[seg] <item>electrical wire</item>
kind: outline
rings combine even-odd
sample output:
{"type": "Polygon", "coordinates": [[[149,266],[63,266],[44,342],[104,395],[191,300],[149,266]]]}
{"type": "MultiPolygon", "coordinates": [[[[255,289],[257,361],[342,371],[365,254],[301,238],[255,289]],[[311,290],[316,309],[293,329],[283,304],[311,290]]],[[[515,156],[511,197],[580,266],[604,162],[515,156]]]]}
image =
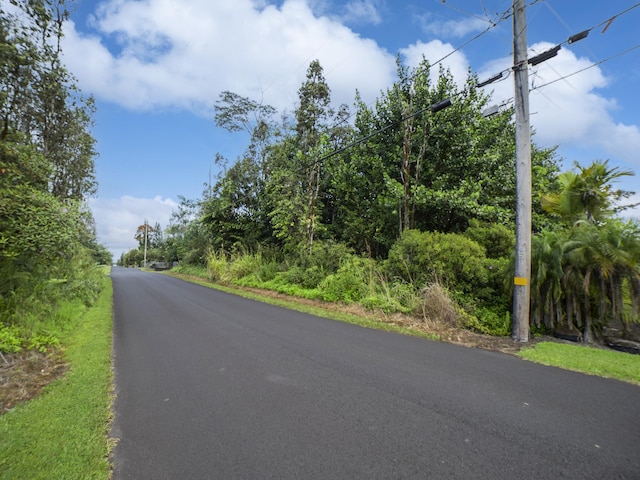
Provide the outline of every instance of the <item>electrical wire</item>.
{"type": "MultiPolygon", "coordinates": [[[[495,21],[484,18],[482,18],[491,24],[488,27],[467,41],[455,48],[438,60],[432,63],[429,63],[429,67],[432,68],[438,65],[451,56],[473,42],[477,40],[491,30],[496,27],[502,22],[509,19],[512,15],[512,8],[510,7],[502,13],[495,21]]],[[[354,112],[332,126],[336,128],[348,122],[358,112],[354,112]]],[[[476,18],[481,18],[475,15],[459,10],[461,12],[467,15],[470,15],[476,18]]],[[[541,0],[532,0],[531,6],[541,0]]],[[[367,104],[368,108],[376,101],[373,101],[367,104]]],[[[411,81],[414,77],[410,76],[408,81],[411,81]]]]}
{"type": "MultiPolygon", "coordinates": [[[[327,159],[363,142],[430,109],[434,109],[432,105],[418,110],[371,133],[333,151],[319,158],[318,161],[322,161],[327,159]]],[[[562,45],[572,43],[586,37],[589,32],[604,25],[603,34],[615,19],[640,6],[640,2],[632,6],[606,20],[570,37],[546,52],[537,56],[541,56],[551,52],[555,55],[562,45]]],[[[564,80],[606,62],[640,48],[640,44],[628,49],[567,75],[558,78],[543,84],[529,88],[529,92],[537,90],[562,80],[564,80]]],[[[492,24],[486,29],[471,39],[455,49],[430,66],[430,68],[440,63],[460,49],[474,41],[501,22],[512,16],[511,8],[504,12],[496,24],[492,24]]],[[[473,87],[478,89],[478,85],[483,86],[499,81],[505,81],[504,73],[508,73],[518,66],[514,66],[504,70],[484,82],[477,82],[473,87]]],[[[467,88],[466,88],[451,97],[453,98],[467,94],[467,88]]],[[[352,117],[355,113],[333,126],[339,126],[352,117]]],[[[514,100],[510,99],[503,103],[500,107],[506,106],[514,100]]],[[[541,0],[532,0],[531,6],[541,0]]]]}
{"type": "Polygon", "coordinates": [[[532,91],[537,90],[557,82],[564,80],[609,61],[629,53],[635,50],[640,48],[640,44],[637,45],[592,64],[588,66],[576,71],[572,73],[550,81],[532,88],[529,90],[532,91]]]}

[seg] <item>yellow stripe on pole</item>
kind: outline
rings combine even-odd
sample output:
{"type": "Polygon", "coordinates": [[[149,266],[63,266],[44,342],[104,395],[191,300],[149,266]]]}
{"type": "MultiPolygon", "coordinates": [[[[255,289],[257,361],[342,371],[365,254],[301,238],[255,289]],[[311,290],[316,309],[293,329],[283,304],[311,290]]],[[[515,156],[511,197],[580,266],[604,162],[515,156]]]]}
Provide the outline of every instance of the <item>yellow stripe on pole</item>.
{"type": "Polygon", "coordinates": [[[514,284],[518,286],[526,286],[528,283],[527,278],[521,277],[514,277],[514,284]]]}

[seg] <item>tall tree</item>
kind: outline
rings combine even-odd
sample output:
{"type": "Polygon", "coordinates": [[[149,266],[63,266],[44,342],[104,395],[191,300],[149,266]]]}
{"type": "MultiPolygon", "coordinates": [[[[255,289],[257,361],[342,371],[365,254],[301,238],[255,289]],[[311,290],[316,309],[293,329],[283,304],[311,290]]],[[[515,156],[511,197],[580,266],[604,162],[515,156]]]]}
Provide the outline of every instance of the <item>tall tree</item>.
{"type": "Polygon", "coordinates": [[[323,156],[327,153],[329,144],[328,137],[328,122],[332,114],[330,107],[330,89],[325,80],[322,68],[318,60],[313,60],[307,71],[306,79],[298,91],[299,105],[295,112],[296,124],[296,138],[299,150],[296,160],[300,165],[306,182],[305,188],[306,204],[304,211],[306,227],[306,242],[309,247],[313,244],[317,223],[317,214],[321,183],[324,173],[323,156]]]}
{"type": "Polygon", "coordinates": [[[89,131],[93,112],[92,102],[85,103],[61,60],[62,25],[69,15],[63,0],[14,0],[10,6],[5,2],[0,7],[0,193],[0,275],[3,279],[0,289],[0,310],[8,305],[4,300],[20,298],[17,292],[43,292],[51,279],[68,280],[67,285],[78,285],[89,281],[87,250],[98,251],[93,219],[83,200],[95,190],[94,165],[94,140],[89,131]]]}

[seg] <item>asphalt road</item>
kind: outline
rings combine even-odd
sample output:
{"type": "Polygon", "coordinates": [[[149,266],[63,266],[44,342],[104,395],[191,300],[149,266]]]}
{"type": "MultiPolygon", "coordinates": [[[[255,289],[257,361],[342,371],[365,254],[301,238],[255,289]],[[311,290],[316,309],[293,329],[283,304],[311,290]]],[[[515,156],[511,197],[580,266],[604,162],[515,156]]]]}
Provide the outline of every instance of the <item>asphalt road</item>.
{"type": "Polygon", "coordinates": [[[115,451],[114,479],[453,479],[640,479],[640,387],[525,362],[511,356],[372,330],[303,314],[230,295],[161,275],[114,267],[114,346],[116,385],[114,435],[120,439],[115,451]]]}

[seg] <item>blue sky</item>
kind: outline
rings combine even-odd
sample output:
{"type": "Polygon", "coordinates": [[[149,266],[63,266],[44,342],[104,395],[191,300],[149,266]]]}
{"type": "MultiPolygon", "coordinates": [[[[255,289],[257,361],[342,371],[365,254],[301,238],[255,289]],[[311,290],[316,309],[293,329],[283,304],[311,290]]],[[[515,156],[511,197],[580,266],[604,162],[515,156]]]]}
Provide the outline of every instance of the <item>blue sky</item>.
{"type": "MultiPolygon", "coordinates": [[[[215,128],[212,108],[221,91],[229,90],[275,106],[280,111],[292,112],[308,65],[315,58],[323,65],[334,102],[352,104],[356,88],[369,103],[395,80],[395,56],[400,54],[408,65],[415,65],[423,54],[434,63],[485,30],[489,30],[442,61],[462,84],[469,66],[482,80],[512,65],[512,19],[498,21],[511,6],[511,0],[232,0],[80,0],[65,30],[65,62],[77,78],[82,92],[96,96],[97,108],[95,132],[100,156],[97,160],[98,196],[90,201],[96,221],[99,240],[117,256],[137,245],[132,235],[145,218],[166,227],[179,197],[200,198],[204,183],[218,172],[213,160],[218,152],[233,162],[242,151],[247,139],[215,128]]],[[[610,159],[613,165],[640,173],[640,96],[636,93],[640,78],[640,10],[634,1],[588,2],[581,0],[531,0],[527,9],[530,56],[540,53],[585,29],[593,28],[587,38],[571,45],[564,44],[557,57],[530,69],[532,126],[536,129],[535,142],[543,147],[557,145],[568,169],[574,160],[586,164],[595,159],[610,159]],[[536,88],[602,61],[599,65],[549,85],[536,88]],[[603,22],[631,7],[607,26],[603,22]]],[[[486,87],[498,104],[513,97],[513,77],[486,87]]],[[[640,179],[632,176],[619,186],[640,192],[640,179]]]]}

